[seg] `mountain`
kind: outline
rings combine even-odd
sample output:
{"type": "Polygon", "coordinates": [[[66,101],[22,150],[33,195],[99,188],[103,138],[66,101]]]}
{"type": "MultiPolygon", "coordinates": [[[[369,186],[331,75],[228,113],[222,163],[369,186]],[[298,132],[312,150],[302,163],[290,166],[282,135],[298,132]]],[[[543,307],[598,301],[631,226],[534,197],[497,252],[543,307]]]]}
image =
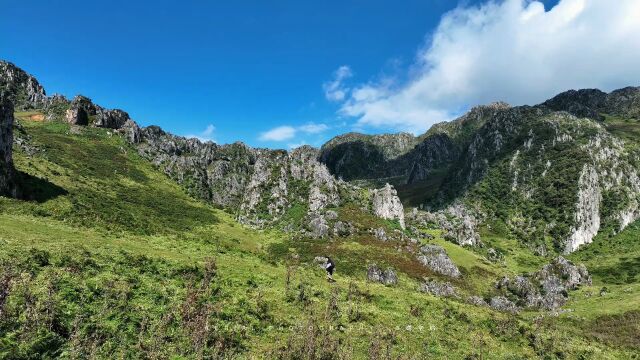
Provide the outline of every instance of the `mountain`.
{"type": "Polygon", "coordinates": [[[639,354],[640,228],[635,209],[638,129],[636,88],[585,96],[580,91],[563,94],[550,105],[511,107],[503,103],[475,107],[456,121],[436,125],[422,136],[345,134],[316,149],[306,146],[290,151],[253,148],[241,143],[222,145],[172,135],[155,126],[140,127],[123,110],[105,109],[82,95],[69,100],[61,96],[22,96],[37,80],[15,66],[3,62],[0,121],[0,185],[5,189],[0,197],[0,358],[270,358],[287,359],[372,358],[632,358],[639,354]],[[328,255],[336,262],[335,282],[326,282],[323,266],[328,255]]]}
{"type": "Polygon", "coordinates": [[[478,216],[488,222],[501,221],[516,236],[543,253],[554,249],[568,253],[589,242],[600,232],[619,232],[640,216],[638,205],[637,141],[621,135],[621,128],[636,129],[640,107],[640,89],[631,87],[607,93],[596,90],[567,91],[537,106],[510,107],[501,103],[474,108],[463,116],[449,123],[436,125],[425,134],[411,141],[416,144],[394,152],[394,157],[370,156],[381,152],[382,142],[362,141],[368,137],[337,137],[323,146],[321,157],[335,176],[351,179],[365,179],[375,184],[376,177],[384,178],[397,186],[401,197],[408,204],[435,209],[442,208],[453,202],[464,202],[478,216]]]}

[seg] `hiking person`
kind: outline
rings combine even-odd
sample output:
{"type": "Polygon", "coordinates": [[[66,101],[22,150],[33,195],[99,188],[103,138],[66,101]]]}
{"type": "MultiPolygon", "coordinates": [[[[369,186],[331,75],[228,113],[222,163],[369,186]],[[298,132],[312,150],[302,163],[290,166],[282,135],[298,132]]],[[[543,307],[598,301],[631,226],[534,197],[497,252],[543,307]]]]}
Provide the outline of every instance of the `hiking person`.
{"type": "Polygon", "coordinates": [[[325,269],[327,272],[327,277],[328,281],[332,282],[335,281],[332,276],[335,269],[335,264],[331,258],[327,256],[326,257],[327,260],[325,265],[325,269]]]}

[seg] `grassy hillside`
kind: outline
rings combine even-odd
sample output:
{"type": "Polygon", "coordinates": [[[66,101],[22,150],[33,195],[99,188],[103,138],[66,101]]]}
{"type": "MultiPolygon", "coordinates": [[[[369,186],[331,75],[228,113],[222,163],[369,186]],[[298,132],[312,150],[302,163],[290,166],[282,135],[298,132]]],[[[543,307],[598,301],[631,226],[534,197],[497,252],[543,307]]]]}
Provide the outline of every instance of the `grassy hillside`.
{"type": "MultiPolygon", "coordinates": [[[[572,257],[587,264],[594,274],[594,285],[573,293],[564,313],[555,316],[533,312],[512,315],[466,304],[463,297],[471,294],[486,295],[498,277],[536,269],[546,261],[532,255],[516,241],[488,231],[483,238],[506,255],[503,263],[490,263],[482,254],[444,241],[438,229],[427,230],[460,268],[464,276],[454,284],[460,288],[461,299],[441,299],[416,291],[422,276],[439,278],[418,266],[391,243],[382,243],[362,234],[330,241],[296,239],[278,231],[254,231],[237,224],[231,215],[189,197],[183,190],[143,159],[116,134],[104,129],[72,128],[65,124],[39,121],[27,113],[17,113],[22,138],[29,138],[28,147],[15,146],[15,163],[34,199],[29,201],[0,198],[0,359],[52,358],[176,358],[389,359],[460,358],[479,359],[566,358],[621,359],[638,357],[640,280],[637,273],[640,227],[633,226],[605,243],[597,242],[572,257]],[[366,282],[366,266],[373,262],[399,270],[399,286],[390,287],[366,282]],[[313,256],[329,254],[337,261],[337,283],[327,283],[322,270],[312,263],[313,256]],[[607,295],[599,296],[601,287],[607,287],[607,295]]],[[[393,227],[354,208],[337,209],[350,221],[393,227]]]]}

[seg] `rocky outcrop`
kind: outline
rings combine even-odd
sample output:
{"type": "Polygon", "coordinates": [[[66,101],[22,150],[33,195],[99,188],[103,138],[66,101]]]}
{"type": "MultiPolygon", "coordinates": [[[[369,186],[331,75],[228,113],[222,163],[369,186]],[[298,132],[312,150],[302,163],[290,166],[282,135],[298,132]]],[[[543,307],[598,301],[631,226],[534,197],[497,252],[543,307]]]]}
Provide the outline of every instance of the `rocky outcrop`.
{"type": "Polygon", "coordinates": [[[419,290],[423,292],[431,294],[438,297],[458,297],[457,292],[454,286],[449,282],[440,282],[433,280],[429,279],[420,285],[419,290]]]}
{"type": "Polygon", "coordinates": [[[440,246],[428,244],[421,247],[417,258],[420,263],[431,270],[442,275],[457,278],[461,276],[461,274],[458,268],[448,256],[445,250],[440,246]]]}
{"type": "Polygon", "coordinates": [[[602,198],[598,181],[598,174],[592,166],[585,165],[579,179],[578,186],[578,200],[574,217],[575,225],[572,229],[564,251],[566,253],[570,253],[578,249],[579,246],[590,243],[597,234],[600,227],[600,205],[602,198]]]}
{"type": "Polygon", "coordinates": [[[502,291],[502,294],[512,300],[521,307],[530,308],[537,308],[549,310],[557,309],[565,304],[568,299],[568,292],[584,285],[591,285],[591,277],[584,265],[575,265],[569,261],[562,257],[558,257],[549,264],[545,265],[540,271],[522,276],[517,276],[512,279],[508,277],[503,278],[497,282],[496,288],[502,291]]]}
{"type": "Polygon", "coordinates": [[[505,297],[501,296],[497,296],[490,299],[489,305],[492,309],[503,312],[517,313],[520,309],[510,300],[505,297]]]}
{"type": "Polygon", "coordinates": [[[385,270],[383,270],[375,264],[373,264],[368,267],[367,275],[367,279],[372,282],[376,282],[381,283],[385,285],[396,285],[398,282],[398,278],[396,272],[392,268],[388,268],[385,270]]]}
{"type": "Polygon", "coordinates": [[[0,90],[0,195],[15,197],[17,196],[17,191],[15,179],[15,170],[13,166],[12,148],[13,142],[13,105],[7,93],[0,90]]]}
{"type": "Polygon", "coordinates": [[[89,125],[97,127],[116,129],[122,128],[127,122],[131,120],[127,113],[118,109],[105,109],[95,104],[88,98],[84,96],[78,95],[70,102],[69,107],[65,114],[65,120],[72,125],[89,125]]]}
{"type": "Polygon", "coordinates": [[[353,225],[348,222],[338,221],[334,223],[333,232],[334,236],[339,237],[347,237],[354,233],[355,229],[353,225]]]}
{"type": "Polygon", "coordinates": [[[481,242],[480,236],[477,229],[480,222],[467,207],[460,203],[456,203],[442,210],[435,212],[420,211],[414,208],[407,217],[407,222],[424,228],[435,225],[443,230],[444,239],[463,246],[478,246],[481,242]]]}
{"type": "Polygon", "coordinates": [[[48,100],[44,89],[34,77],[10,62],[0,61],[0,91],[5,90],[5,97],[14,104],[15,109],[20,110],[24,110],[40,108],[44,108],[48,100]]]}
{"type": "Polygon", "coordinates": [[[562,93],[543,103],[542,105],[557,111],[566,111],[578,117],[586,117],[599,120],[604,120],[603,113],[619,116],[627,118],[640,119],[640,87],[629,87],[616,90],[608,94],[596,89],[570,90],[562,93]]]}
{"type": "Polygon", "coordinates": [[[382,189],[376,189],[372,191],[372,201],[374,213],[379,217],[390,220],[397,220],[402,228],[405,229],[404,213],[404,209],[395,189],[387,183],[382,189]]]}
{"type": "MultiPolygon", "coordinates": [[[[168,175],[187,188],[191,194],[233,211],[241,223],[260,228],[281,220],[288,221],[287,212],[294,206],[303,206],[306,210],[302,232],[308,236],[322,238],[332,234],[333,219],[328,216],[327,208],[339,206],[341,202],[340,193],[353,192],[353,186],[336,180],[328,171],[325,166],[317,161],[318,150],[305,145],[289,152],[283,150],[253,149],[241,143],[222,145],[171,135],[156,127],[140,128],[128,121],[121,130],[129,141],[137,147],[139,153],[161,168],[168,175]]],[[[341,236],[352,230],[348,224],[338,224],[336,232],[341,236]]]]}

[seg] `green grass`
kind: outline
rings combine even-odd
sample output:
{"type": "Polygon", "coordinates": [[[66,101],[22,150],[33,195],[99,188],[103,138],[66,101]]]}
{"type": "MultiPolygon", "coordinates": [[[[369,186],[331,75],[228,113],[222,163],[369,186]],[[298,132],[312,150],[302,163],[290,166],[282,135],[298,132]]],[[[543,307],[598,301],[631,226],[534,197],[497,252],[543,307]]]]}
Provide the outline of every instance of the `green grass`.
{"type": "MultiPolygon", "coordinates": [[[[0,198],[0,294],[9,294],[0,300],[0,358],[15,359],[42,358],[281,358],[285,359],[356,358],[397,358],[612,358],[631,358],[638,355],[632,344],[634,309],[638,307],[639,284],[610,285],[606,274],[596,276],[594,287],[579,290],[568,305],[576,311],[535,323],[536,312],[513,316],[465,304],[463,299],[441,299],[415,291],[423,276],[441,278],[428,272],[393,242],[382,243],[365,232],[334,240],[297,239],[277,230],[255,231],[235,223],[233,216],[187,196],[183,190],[139,156],[119,136],[107,130],[86,128],[78,134],[65,124],[19,120],[40,151],[31,157],[16,149],[15,166],[32,180],[27,185],[43,190],[33,202],[0,198]],[[399,270],[400,285],[391,287],[366,282],[366,265],[373,262],[399,270]],[[329,253],[337,262],[336,284],[326,282],[323,270],[310,262],[314,256],[329,253]],[[586,297],[586,291],[597,292],[603,284],[612,289],[610,295],[586,297]]],[[[482,239],[505,253],[505,264],[488,263],[481,251],[459,247],[443,240],[438,230],[429,230],[435,237],[432,242],[443,246],[464,274],[457,283],[464,295],[489,292],[496,277],[536,269],[541,262],[510,239],[487,232],[482,239]]],[[[390,232],[396,225],[371,216],[353,205],[337,209],[342,219],[366,228],[384,227],[390,232]]],[[[624,266],[623,253],[638,250],[626,240],[616,256],[606,258],[602,266],[624,266]]],[[[296,223],[304,209],[294,206],[287,215],[296,223]]],[[[632,239],[635,232],[619,234],[619,239],[632,239]]],[[[583,259],[598,272],[597,260],[583,259]]],[[[615,278],[628,279],[626,270],[615,278]]]]}

